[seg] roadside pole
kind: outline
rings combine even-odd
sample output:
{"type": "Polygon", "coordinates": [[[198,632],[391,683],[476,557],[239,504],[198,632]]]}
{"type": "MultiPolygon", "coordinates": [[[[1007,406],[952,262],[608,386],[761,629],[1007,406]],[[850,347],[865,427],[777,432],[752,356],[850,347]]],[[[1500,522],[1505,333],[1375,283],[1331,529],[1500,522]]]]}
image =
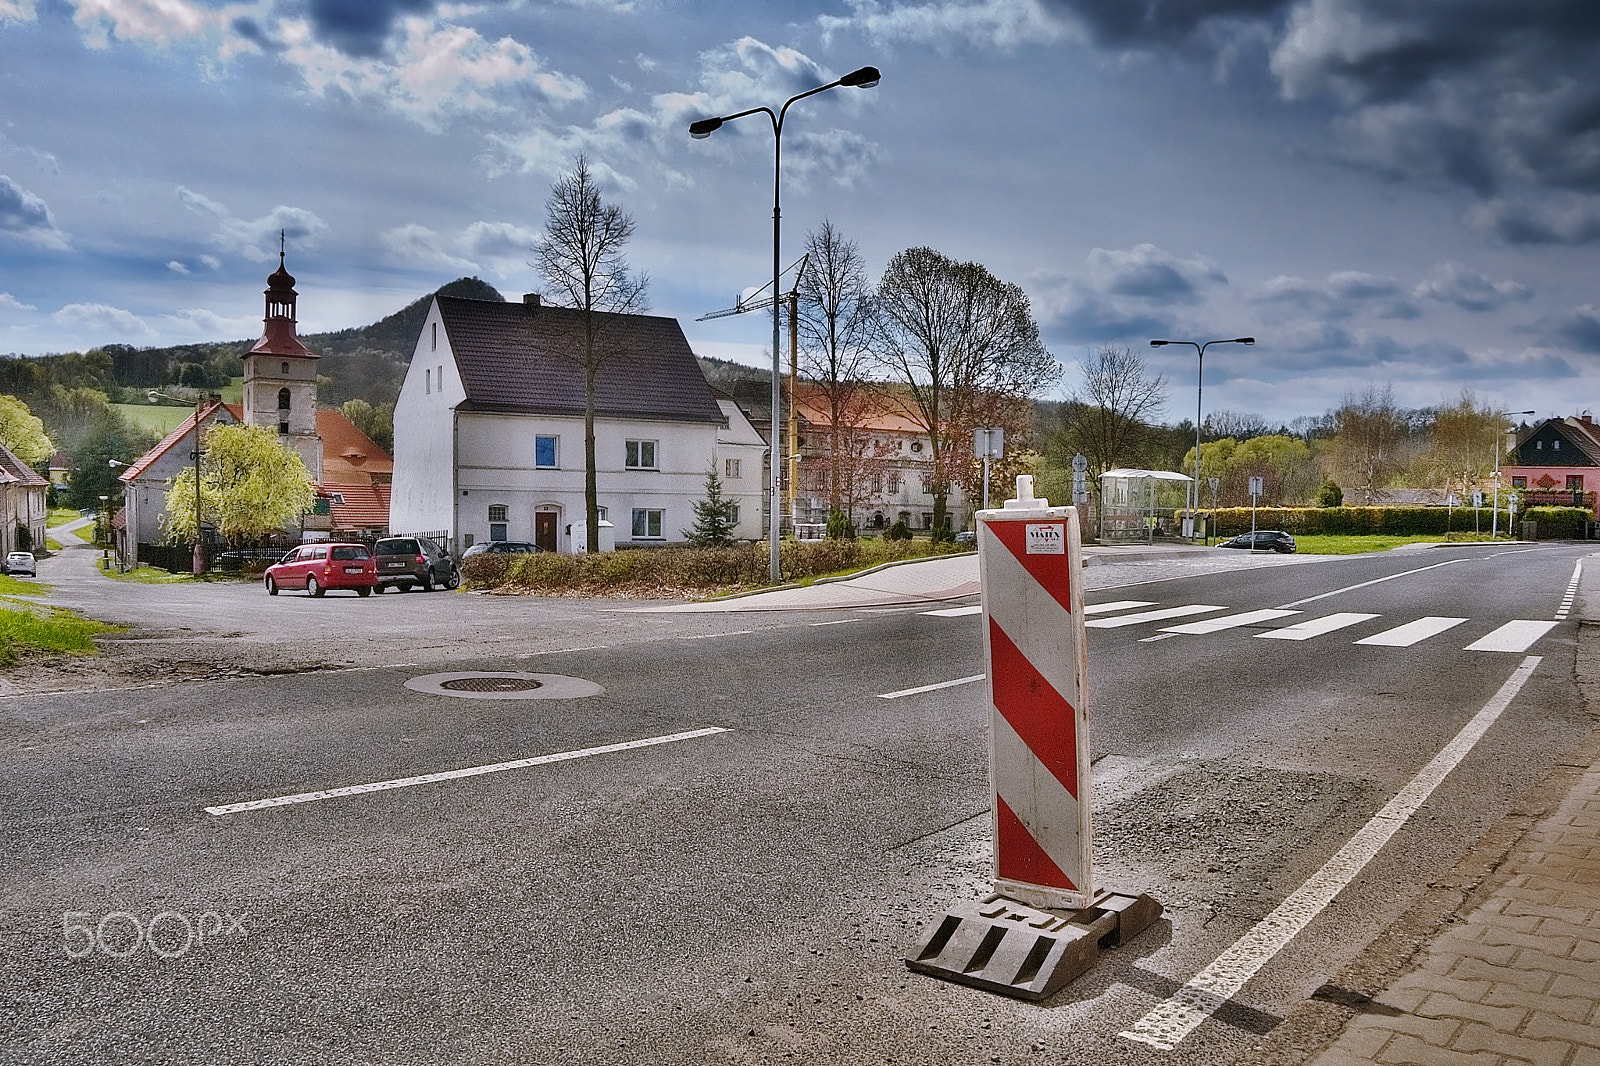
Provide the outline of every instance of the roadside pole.
{"type": "Polygon", "coordinates": [[[1081,587],[1082,552],[1079,516],[1075,507],[1053,507],[1033,495],[1033,477],[1017,478],[1017,498],[977,514],[992,795],[993,892],[976,904],[959,906],[944,914],[905,962],[914,971],[1025,999],[1045,999],[1094,964],[1100,948],[1123,943],[1155,921],[1162,908],[1151,898],[1096,891],[1091,870],[1091,798],[1087,698],[1087,650],[1081,587]]]}

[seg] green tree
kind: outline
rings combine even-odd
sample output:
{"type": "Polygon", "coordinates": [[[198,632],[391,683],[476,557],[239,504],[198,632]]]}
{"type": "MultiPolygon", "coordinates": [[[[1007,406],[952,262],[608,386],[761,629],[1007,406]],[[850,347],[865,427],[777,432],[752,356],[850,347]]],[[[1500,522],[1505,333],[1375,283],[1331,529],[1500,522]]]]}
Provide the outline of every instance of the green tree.
{"type": "Polygon", "coordinates": [[[1343,500],[1343,493],[1339,485],[1334,481],[1330,479],[1323,483],[1318,494],[1318,507],[1333,508],[1342,506],[1343,500]]]}
{"type": "Polygon", "coordinates": [[[394,431],[393,425],[394,403],[383,403],[375,406],[367,401],[359,398],[349,400],[340,405],[341,412],[372,441],[387,452],[392,452],[394,431]]]}
{"type": "Polygon", "coordinates": [[[93,508],[98,506],[99,496],[118,497],[122,491],[120,476],[124,467],[157,443],[154,435],[142,432],[132,427],[113,409],[107,408],[98,421],[72,441],[70,445],[75,467],[71,481],[64,494],[67,503],[74,508],[93,508]],[[112,466],[113,459],[121,466],[112,466]]]}
{"type": "Polygon", "coordinates": [[[585,156],[577,156],[574,171],[556,182],[549,195],[544,235],[535,243],[533,266],[567,305],[581,312],[582,331],[576,354],[584,379],[585,508],[588,552],[599,552],[599,515],[595,426],[597,381],[612,354],[603,336],[609,314],[631,314],[647,310],[648,276],[633,272],[622,254],[634,231],[634,220],[617,206],[604,203],[585,156]]]}
{"type": "Polygon", "coordinates": [[[698,547],[714,547],[732,544],[735,540],[734,533],[737,524],[735,514],[737,503],[724,497],[722,484],[714,465],[707,471],[705,485],[705,497],[693,504],[696,521],[693,527],[684,533],[691,545],[698,547]]]}
{"type": "Polygon", "coordinates": [[[26,404],[14,396],[0,394],[0,442],[25,463],[36,468],[46,463],[56,449],[45,431],[43,422],[30,411],[26,404]]]}
{"type": "MultiPolygon", "coordinates": [[[[242,424],[218,425],[205,432],[200,472],[201,523],[215,528],[225,541],[237,544],[252,544],[269,534],[286,528],[314,505],[316,495],[310,474],[297,453],[279,443],[276,433],[267,428],[242,424]]],[[[192,540],[195,536],[195,480],[193,466],[186,466],[174,480],[166,498],[166,531],[171,535],[192,540]]]]}

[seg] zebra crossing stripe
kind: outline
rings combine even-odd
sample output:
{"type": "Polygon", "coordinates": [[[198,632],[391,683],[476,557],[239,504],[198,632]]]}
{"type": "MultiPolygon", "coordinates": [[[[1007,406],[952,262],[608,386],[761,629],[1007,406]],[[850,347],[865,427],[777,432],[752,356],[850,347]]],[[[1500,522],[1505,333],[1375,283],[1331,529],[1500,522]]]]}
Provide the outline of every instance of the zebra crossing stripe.
{"type": "Polygon", "coordinates": [[[1225,606],[1202,605],[1189,605],[1153,611],[1141,612],[1109,618],[1095,618],[1085,622],[1086,627],[1099,628],[1115,628],[1211,612],[1227,610],[1225,606]]]}
{"type": "Polygon", "coordinates": [[[1482,638],[1466,647],[1467,651],[1506,652],[1519,653],[1523,652],[1557,625],[1556,621],[1514,620],[1504,624],[1482,638]]]}
{"type": "Polygon", "coordinates": [[[1309,639],[1375,618],[1380,615],[1370,613],[1340,612],[1298,623],[1278,629],[1255,635],[1261,638],[1302,641],[1309,639]]]}
{"type": "Polygon", "coordinates": [[[1263,609],[1219,618],[1209,619],[1164,628],[1161,632],[1200,635],[1251,625],[1301,613],[1293,610],[1273,609],[1263,609]]]}
{"type": "Polygon", "coordinates": [[[1081,613],[1087,616],[1140,607],[1155,606],[1155,601],[1122,600],[1092,605],[1086,605],[1081,613]]]}
{"type": "Polygon", "coordinates": [[[1467,621],[1463,618],[1428,616],[1354,642],[1360,645],[1399,647],[1409,647],[1467,621]]]}

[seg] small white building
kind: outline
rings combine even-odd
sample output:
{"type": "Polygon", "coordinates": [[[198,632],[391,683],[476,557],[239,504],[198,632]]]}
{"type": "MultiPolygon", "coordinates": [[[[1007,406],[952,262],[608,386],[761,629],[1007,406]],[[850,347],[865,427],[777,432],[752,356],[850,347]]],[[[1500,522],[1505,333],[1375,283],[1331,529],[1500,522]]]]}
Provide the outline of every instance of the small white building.
{"type": "MultiPolygon", "coordinates": [[[[396,405],[391,529],[442,536],[457,552],[484,540],[529,541],[551,551],[574,551],[574,529],[580,540],[585,516],[584,372],[579,359],[583,317],[573,309],[545,306],[532,294],[519,303],[436,296],[430,307],[396,405]]],[[[605,314],[599,338],[607,354],[596,380],[596,482],[602,521],[610,521],[617,547],[680,542],[694,523],[693,503],[704,497],[706,473],[718,459],[736,459],[740,483],[746,479],[747,454],[748,443],[714,396],[676,320],[657,316],[605,314]]]]}
{"type": "Polygon", "coordinates": [[[766,535],[764,503],[768,486],[765,463],[767,444],[746,413],[733,398],[716,390],[715,397],[723,418],[723,424],[718,431],[715,463],[724,498],[733,502],[736,508],[734,537],[741,540],[759,540],[766,535]]]}

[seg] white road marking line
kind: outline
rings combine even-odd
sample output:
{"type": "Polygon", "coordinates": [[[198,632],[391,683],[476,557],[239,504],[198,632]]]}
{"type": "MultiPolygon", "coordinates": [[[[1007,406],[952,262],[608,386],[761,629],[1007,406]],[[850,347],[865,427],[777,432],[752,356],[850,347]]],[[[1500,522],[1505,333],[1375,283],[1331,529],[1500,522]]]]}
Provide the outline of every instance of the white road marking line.
{"type": "Polygon", "coordinates": [[[988,675],[980,674],[964,678],[887,693],[879,694],[877,698],[888,699],[896,699],[908,696],[963,685],[982,680],[988,675]]]}
{"type": "Polygon", "coordinates": [[[1378,614],[1342,612],[1324,616],[1256,635],[1260,638],[1291,640],[1305,640],[1378,617],[1378,614]]]}
{"type": "Polygon", "coordinates": [[[933,617],[956,617],[981,613],[982,608],[981,604],[919,612],[923,615],[933,617]]]}
{"type": "Polygon", "coordinates": [[[1087,621],[1085,626],[1096,628],[1114,628],[1217,611],[1227,610],[1222,606],[1197,604],[1117,616],[1110,618],[1098,618],[1087,621]]]}
{"type": "Polygon", "coordinates": [[[810,626],[815,627],[855,623],[863,620],[861,619],[851,618],[809,623],[810,626]]]}
{"type": "Polygon", "coordinates": [[[1554,621],[1514,620],[1504,624],[1482,638],[1467,646],[1464,650],[1475,651],[1522,653],[1559,623],[1554,621]]]}
{"type": "Polygon", "coordinates": [[[1504,711],[1542,659],[1530,655],[1522,663],[1473,719],[1323,866],[1267,916],[1168,999],[1161,1002],[1120,1037],[1171,1051],[1240,990],[1248,981],[1331,903],[1398,831],[1471,750],[1504,711]]]}
{"type": "Polygon", "coordinates": [[[1573,573],[1555,617],[1558,621],[1566,619],[1574,602],[1579,586],[1582,570],[1582,563],[1580,559],[1575,564],[1573,573]]]}
{"type": "Polygon", "coordinates": [[[1356,584],[1282,605],[1285,608],[1292,608],[1351,591],[1423,572],[1440,567],[1464,561],[1458,558],[1412,570],[1356,584]]]}
{"type": "Polygon", "coordinates": [[[1293,610],[1273,609],[1264,609],[1182,624],[1162,629],[1163,633],[1201,635],[1272,620],[1301,613],[1293,610]]]}
{"type": "Polygon", "coordinates": [[[1427,616],[1419,619],[1354,642],[1354,644],[1395,647],[1408,647],[1463,623],[1469,619],[1437,616],[1427,616]]]}
{"type": "Polygon", "coordinates": [[[221,815],[362,794],[554,763],[587,757],[682,741],[729,731],[721,727],[709,727],[704,729],[505,762],[312,792],[204,808],[208,814],[221,815]]]}
{"type": "Polygon", "coordinates": [[[1087,616],[1114,611],[1130,609],[1140,607],[1153,606],[1157,601],[1120,600],[1100,604],[1086,605],[1083,609],[1083,614],[1087,616]]]}

